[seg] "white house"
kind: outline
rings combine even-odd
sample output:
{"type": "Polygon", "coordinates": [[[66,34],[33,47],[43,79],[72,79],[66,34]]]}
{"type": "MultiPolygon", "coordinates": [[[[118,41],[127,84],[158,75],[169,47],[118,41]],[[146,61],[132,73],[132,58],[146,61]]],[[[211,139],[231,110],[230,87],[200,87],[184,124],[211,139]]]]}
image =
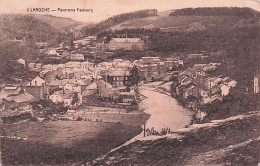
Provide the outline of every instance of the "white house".
{"type": "Polygon", "coordinates": [[[228,86],[231,87],[235,87],[237,84],[238,83],[234,80],[231,80],[227,81],[228,86]]]}
{"type": "Polygon", "coordinates": [[[56,92],[51,95],[50,94],[49,100],[50,100],[56,104],[63,102],[63,97],[62,99],[63,95],[63,91],[56,91],[56,92]]]}
{"type": "Polygon", "coordinates": [[[68,83],[64,85],[63,89],[65,90],[69,90],[75,92],[81,93],[81,86],[77,84],[69,83],[68,83]]]}
{"type": "Polygon", "coordinates": [[[80,93],[75,92],[68,90],[61,90],[56,92],[51,95],[50,95],[49,99],[52,101],[57,104],[58,103],[62,103],[63,101],[64,105],[65,106],[70,107],[77,106],[82,104],[82,97],[80,93]],[[73,102],[75,95],[77,95],[78,101],[75,103],[73,103],[73,102]]]}
{"type": "Polygon", "coordinates": [[[23,65],[24,67],[25,65],[25,60],[21,58],[20,57],[17,61],[18,63],[23,65]]]}
{"type": "Polygon", "coordinates": [[[42,86],[46,83],[45,80],[44,80],[38,76],[35,78],[26,85],[29,86],[42,86]]]}
{"type": "Polygon", "coordinates": [[[226,96],[230,93],[229,92],[230,87],[229,86],[225,84],[221,84],[220,87],[221,92],[221,96],[226,96]]]}

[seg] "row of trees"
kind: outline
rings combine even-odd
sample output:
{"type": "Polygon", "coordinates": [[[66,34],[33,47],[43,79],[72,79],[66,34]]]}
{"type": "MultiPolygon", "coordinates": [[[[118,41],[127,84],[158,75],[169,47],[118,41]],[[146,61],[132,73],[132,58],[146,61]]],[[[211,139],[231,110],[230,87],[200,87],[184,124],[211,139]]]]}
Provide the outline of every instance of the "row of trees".
{"type": "Polygon", "coordinates": [[[202,8],[190,8],[180,9],[175,11],[169,14],[171,15],[168,16],[189,16],[193,15],[200,16],[224,16],[222,15],[228,16],[232,16],[247,17],[251,17],[255,16],[259,17],[260,15],[259,13],[250,8],[242,8],[234,7],[230,8],[224,7],[213,8],[206,7],[202,8]]]}
{"type": "Polygon", "coordinates": [[[101,32],[105,29],[109,29],[109,28],[122,22],[126,21],[130,19],[133,19],[145,17],[157,15],[157,9],[145,9],[147,10],[142,10],[134,12],[120,14],[115,16],[109,17],[109,18],[105,20],[100,22],[100,23],[95,25],[92,27],[87,27],[85,30],[85,35],[90,35],[97,34],[101,32]]]}

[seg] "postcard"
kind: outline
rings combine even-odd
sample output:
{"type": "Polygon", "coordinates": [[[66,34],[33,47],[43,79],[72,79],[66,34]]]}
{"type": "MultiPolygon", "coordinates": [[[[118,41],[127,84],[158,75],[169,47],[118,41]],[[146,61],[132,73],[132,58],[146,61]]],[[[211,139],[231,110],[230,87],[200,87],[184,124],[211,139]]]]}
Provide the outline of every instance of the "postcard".
{"type": "Polygon", "coordinates": [[[0,165],[71,165],[75,166],[92,165],[232,165],[260,165],[259,153],[260,137],[260,56],[260,1],[256,0],[130,0],[20,0],[0,0],[0,134],[0,165]]]}

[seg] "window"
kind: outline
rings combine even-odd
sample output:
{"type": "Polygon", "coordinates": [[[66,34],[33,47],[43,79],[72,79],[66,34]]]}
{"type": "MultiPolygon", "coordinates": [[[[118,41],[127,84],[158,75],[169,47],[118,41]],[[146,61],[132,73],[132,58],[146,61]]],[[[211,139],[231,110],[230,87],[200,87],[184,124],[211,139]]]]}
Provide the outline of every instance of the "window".
{"type": "Polygon", "coordinates": [[[125,80],[128,80],[128,77],[125,77],[125,80]]]}

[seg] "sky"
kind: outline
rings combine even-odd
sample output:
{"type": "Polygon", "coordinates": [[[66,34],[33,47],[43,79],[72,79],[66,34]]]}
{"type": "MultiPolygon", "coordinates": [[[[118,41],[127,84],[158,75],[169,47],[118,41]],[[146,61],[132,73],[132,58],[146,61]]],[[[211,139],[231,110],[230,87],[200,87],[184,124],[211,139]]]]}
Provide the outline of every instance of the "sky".
{"type": "Polygon", "coordinates": [[[24,13],[22,14],[28,13],[32,14],[31,12],[27,12],[27,8],[49,8],[56,11],[37,13],[33,14],[49,14],[61,17],[68,17],[78,21],[87,22],[98,22],[116,14],[124,13],[144,9],[158,9],[158,12],[173,9],[177,9],[191,7],[195,8],[196,7],[249,7],[254,9],[260,11],[260,0],[0,0],[0,13],[24,13]],[[85,9],[93,9],[93,12],[61,12],[57,10],[58,8],[65,9],[78,9],[76,8],[85,9]]]}

